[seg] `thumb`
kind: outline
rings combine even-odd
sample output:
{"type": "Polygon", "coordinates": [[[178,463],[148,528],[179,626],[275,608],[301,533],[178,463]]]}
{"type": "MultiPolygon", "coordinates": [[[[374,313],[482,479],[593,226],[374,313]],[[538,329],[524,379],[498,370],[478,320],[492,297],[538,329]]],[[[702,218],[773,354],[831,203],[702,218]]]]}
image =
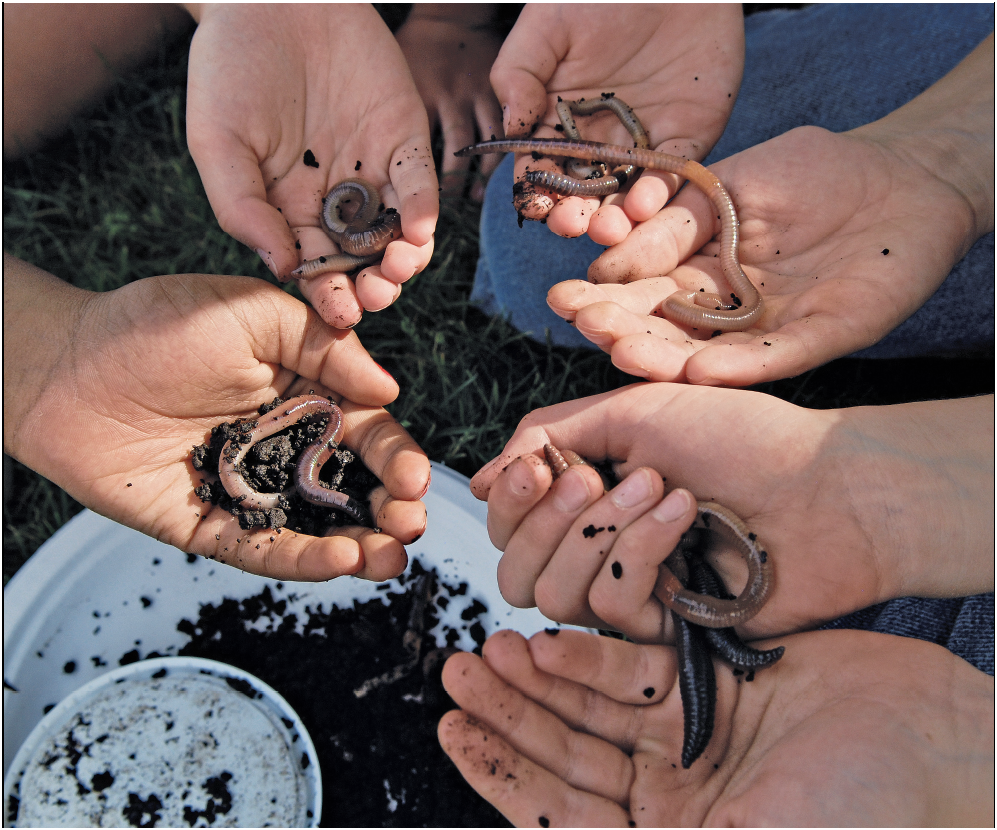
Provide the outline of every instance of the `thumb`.
{"type": "Polygon", "coordinates": [[[221,228],[233,237],[257,252],[274,275],[283,279],[299,264],[294,236],[282,214],[267,201],[267,192],[258,159],[252,150],[234,135],[213,134],[210,141],[202,142],[189,141],[191,153],[199,172],[207,196],[221,228]]]}
{"type": "Polygon", "coordinates": [[[503,124],[506,137],[519,137],[531,134],[542,121],[548,109],[546,85],[551,79],[560,59],[545,36],[533,26],[524,25],[522,17],[503,45],[490,73],[490,81],[503,111],[503,124]]]}

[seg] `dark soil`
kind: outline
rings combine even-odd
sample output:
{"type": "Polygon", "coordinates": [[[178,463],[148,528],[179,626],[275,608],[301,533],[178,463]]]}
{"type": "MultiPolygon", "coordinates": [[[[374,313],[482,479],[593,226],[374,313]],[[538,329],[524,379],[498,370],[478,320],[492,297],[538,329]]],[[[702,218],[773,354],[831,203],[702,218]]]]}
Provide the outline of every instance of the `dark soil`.
{"type": "MultiPolygon", "coordinates": [[[[259,423],[252,419],[237,419],[214,427],[208,442],[193,448],[191,458],[194,469],[209,474],[212,478],[202,478],[194,491],[201,501],[217,505],[237,517],[243,530],[255,528],[287,529],[304,534],[320,537],[328,528],[355,524],[354,520],[339,511],[307,502],[293,490],[287,494],[279,507],[266,511],[243,509],[225,490],[217,476],[221,451],[227,441],[232,440],[233,445],[246,443],[248,434],[259,423]]],[[[258,443],[250,449],[240,468],[247,482],[260,493],[279,493],[293,487],[296,463],[303,450],[322,434],[327,422],[326,417],[312,416],[258,443]]],[[[367,505],[370,492],[381,483],[351,451],[339,448],[320,471],[320,484],[338,490],[367,505]]],[[[262,416],[285,402],[276,397],[272,402],[258,408],[262,416]]]]}
{"type": "MultiPolygon", "coordinates": [[[[416,560],[409,575],[383,586],[387,605],[376,599],[344,610],[307,607],[302,617],[288,610],[288,600],[266,589],[261,594],[241,601],[226,599],[217,605],[204,605],[197,621],[181,620],[177,629],[192,638],[179,654],[217,660],[244,669],[275,688],[300,715],[315,744],[322,772],[324,795],[322,827],[509,826],[505,819],[470,788],[439,746],[435,730],[440,717],[455,706],[442,687],[439,673],[459,633],[444,629],[446,642],[437,643],[427,632],[438,623],[437,608],[445,608],[452,596],[466,593],[467,585],[438,585],[435,572],[426,572],[416,560]],[[405,586],[402,591],[391,591],[393,585],[405,586]]],[[[486,635],[479,623],[470,627],[479,651],[486,635]]],[[[487,609],[476,603],[461,616],[479,615],[487,609]]]]}

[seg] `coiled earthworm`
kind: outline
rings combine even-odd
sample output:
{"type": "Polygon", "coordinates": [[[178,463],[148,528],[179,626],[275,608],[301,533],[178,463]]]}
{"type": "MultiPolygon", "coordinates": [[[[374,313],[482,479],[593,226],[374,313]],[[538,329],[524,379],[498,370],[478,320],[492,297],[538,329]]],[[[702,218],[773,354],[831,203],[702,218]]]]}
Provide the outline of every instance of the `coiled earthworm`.
{"type": "Polygon", "coordinates": [[[742,269],[738,258],[739,228],[736,210],[730,195],[717,177],[702,165],[694,161],[648,149],[632,148],[574,139],[506,139],[479,143],[460,150],[454,155],[463,156],[490,153],[531,153],[587,160],[609,164],[625,164],[672,173],[692,181],[707,197],[716,210],[721,224],[719,265],[732,291],[727,299],[716,294],[692,291],[677,291],[666,298],[661,307],[667,319],[694,329],[710,329],[714,331],[739,331],[748,328],[760,318],[763,308],[762,298],[742,269]]]}
{"type": "Polygon", "coordinates": [[[311,416],[327,417],[327,423],[321,435],[305,449],[298,460],[295,472],[295,486],[300,496],[308,502],[333,509],[346,514],[361,526],[372,527],[373,522],[366,507],[348,495],[322,485],[318,478],[321,468],[337,448],[344,432],[344,418],[340,408],[327,399],[316,395],[307,395],[290,399],[275,409],[259,417],[256,427],[245,435],[246,443],[234,444],[231,439],[223,446],[219,462],[219,477],[227,493],[244,509],[265,511],[278,507],[285,493],[259,493],[249,485],[239,468],[250,448],[258,442],[311,416]]]}
{"type": "MultiPolygon", "coordinates": [[[[687,590],[668,566],[668,561],[660,570],[654,594],[665,606],[690,622],[709,628],[727,628],[746,622],[758,612],[767,600],[772,588],[772,566],[767,554],[757,543],[757,537],[747,529],[742,520],[726,507],[712,502],[698,502],[697,507],[700,520],[708,529],[714,521],[736,539],[738,550],[748,565],[748,581],[742,593],[732,600],[723,599],[687,590]]],[[[555,477],[561,475],[570,465],[588,463],[571,451],[569,456],[548,443],[544,448],[545,457],[555,477]]]]}
{"type": "Polygon", "coordinates": [[[350,178],[339,183],[324,197],[321,215],[323,228],[329,237],[341,247],[342,254],[324,256],[304,262],[291,273],[291,277],[309,279],[328,272],[348,272],[379,260],[388,244],[402,235],[400,215],[393,209],[384,210],[378,191],[368,182],[359,178],[350,178]],[[344,218],[344,208],[353,207],[354,200],[359,205],[344,218]]]}

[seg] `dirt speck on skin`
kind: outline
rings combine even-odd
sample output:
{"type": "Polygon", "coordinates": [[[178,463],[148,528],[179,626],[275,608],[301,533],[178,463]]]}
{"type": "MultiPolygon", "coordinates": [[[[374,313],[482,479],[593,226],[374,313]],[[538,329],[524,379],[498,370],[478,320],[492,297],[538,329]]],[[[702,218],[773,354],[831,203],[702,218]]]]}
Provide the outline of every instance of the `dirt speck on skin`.
{"type": "Polygon", "coordinates": [[[502,816],[472,790],[440,747],[436,730],[441,716],[456,707],[443,688],[439,675],[458,633],[444,628],[445,644],[424,633],[438,624],[437,610],[467,587],[441,584],[415,560],[409,574],[399,577],[381,597],[343,609],[306,606],[304,615],[289,611],[287,600],[267,587],[260,594],[240,601],[231,599],[203,606],[197,620],[181,620],[177,628],[191,639],[178,654],[218,660],[246,670],[277,690],[299,714],[315,745],[323,777],[324,800],[321,826],[399,827],[510,826],[502,816]]]}
{"type": "MultiPolygon", "coordinates": [[[[228,495],[217,476],[221,451],[227,441],[239,444],[246,442],[248,434],[258,423],[253,419],[239,419],[213,427],[208,443],[195,446],[190,454],[195,471],[207,474],[193,490],[202,501],[218,506],[238,518],[241,529],[265,528],[271,530],[286,529],[313,536],[321,536],[328,528],[356,524],[353,520],[339,511],[306,502],[293,489],[297,461],[304,449],[321,435],[327,422],[324,416],[305,417],[301,422],[259,442],[250,449],[239,468],[247,481],[258,492],[273,493],[289,491],[282,500],[281,506],[267,510],[244,509],[228,495]]],[[[366,505],[371,491],[381,483],[353,452],[339,447],[320,472],[319,479],[324,486],[341,491],[366,505]]],[[[259,414],[263,415],[285,402],[278,398],[260,407],[259,414]]]]}

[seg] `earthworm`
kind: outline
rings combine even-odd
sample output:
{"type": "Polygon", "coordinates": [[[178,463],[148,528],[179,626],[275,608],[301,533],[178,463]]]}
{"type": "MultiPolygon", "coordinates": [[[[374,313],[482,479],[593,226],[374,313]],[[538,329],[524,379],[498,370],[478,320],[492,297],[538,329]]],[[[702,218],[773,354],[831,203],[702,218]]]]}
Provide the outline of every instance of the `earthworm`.
{"type": "Polygon", "coordinates": [[[471,145],[457,152],[457,156],[491,153],[532,153],[595,161],[610,164],[625,164],[672,173],[692,181],[707,197],[716,210],[721,224],[719,265],[732,291],[727,298],[696,291],[677,291],[666,298],[661,307],[668,320],[696,329],[709,329],[713,331],[738,331],[746,329],[758,321],[763,311],[762,298],[742,269],[738,258],[739,228],[736,210],[730,195],[717,177],[701,164],[691,160],[644,148],[631,148],[575,139],[503,139],[471,145]]]}
{"type": "MultiPolygon", "coordinates": [[[[738,636],[733,628],[703,628],[706,639],[714,653],[735,667],[750,671],[764,668],[777,662],[784,655],[785,647],[781,646],[763,651],[755,649],[745,644],[738,636]]],[[[687,585],[694,590],[718,598],[726,598],[728,593],[722,579],[702,556],[694,555],[688,561],[689,577],[687,585]]]]}
{"type": "MultiPolygon", "coordinates": [[[[639,175],[640,170],[631,164],[622,164],[615,168],[610,176],[605,174],[605,164],[600,164],[599,169],[578,159],[568,159],[564,166],[568,176],[549,171],[530,171],[526,173],[525,180],[537,186],[543,187],[562,196],[603,196],[617,192],[629,179],[639,175]]],[[[610,110],[618,117],[634,139],[634,147],[650,148],[649,138],[640,120],[628,105],[611,93],[604,93],[599,98],[568,101],[559,98],[555,108],[564,134],[569,139],[581,140],[581,135],[574,120],[574,114],[586,115],[602,110],[610,110]]]]}
{"type": "Polygon", "coordinates": [[[329,237],[341,247],[342,254],[325,256],[303,262],[298,268],[291,272],[291,277],[309,279],[327,272],[348,272],[379,260],[388,244],[402,235],[400,215],[393,209],[384,210],[377,190],[368,182],[359,178],[350,178],[339,183],[324,197],[321,215],[323,228],[329,237]],[[350,218],[344,218],[343,209],[355,201],[360,205],[350,214],[350,218]]]}
{"type": "Polygon", "coordinates": [[[339,491],[325,487],[319,481],[319,472],[338,446],[344,432],[344,420],[342,410],[326,398],[314,395],[291,398],[275,409],[259,417],[257,424],[246,436],[246,443],[234,446],[231,439],[223,446],[219,462],[219,476],[225,491],[245,509],[264,511],[278,507],[285,493],[259,493],[248,484],[239,468],[250,448],[261,440],[298,423],[307,416],[325,416],[328,420],[322,434],[304,450],[297,463],[295,474],[295,486],[300,496],[308,502],[333,509],[346,514],[361,526],[372,527],[373,523],[367,508],[351,497],[339,491]]]}
{"type": "MultiPolygon", "coordinates": [[[[687,590],[668,566],[668,561],[660,571],[654,594],[667,607],[689,621],[708,628],[727,628],[743,623],[755,615],[766,601],[772,588],[772,567],[767,554],[757,543],[757,538],[731,510],[716,503],[699,501],[697,505],[699,518],[708,529],[715,519],[738,543],[738,549],[748,566],[748,580],[745,589],[734,599],[723,599],[687,590]]],[[[550,444],[544,446],[545,457],[556,478],[572,465],[586,462],[574,453],[570,457],[550,444]]]]}

